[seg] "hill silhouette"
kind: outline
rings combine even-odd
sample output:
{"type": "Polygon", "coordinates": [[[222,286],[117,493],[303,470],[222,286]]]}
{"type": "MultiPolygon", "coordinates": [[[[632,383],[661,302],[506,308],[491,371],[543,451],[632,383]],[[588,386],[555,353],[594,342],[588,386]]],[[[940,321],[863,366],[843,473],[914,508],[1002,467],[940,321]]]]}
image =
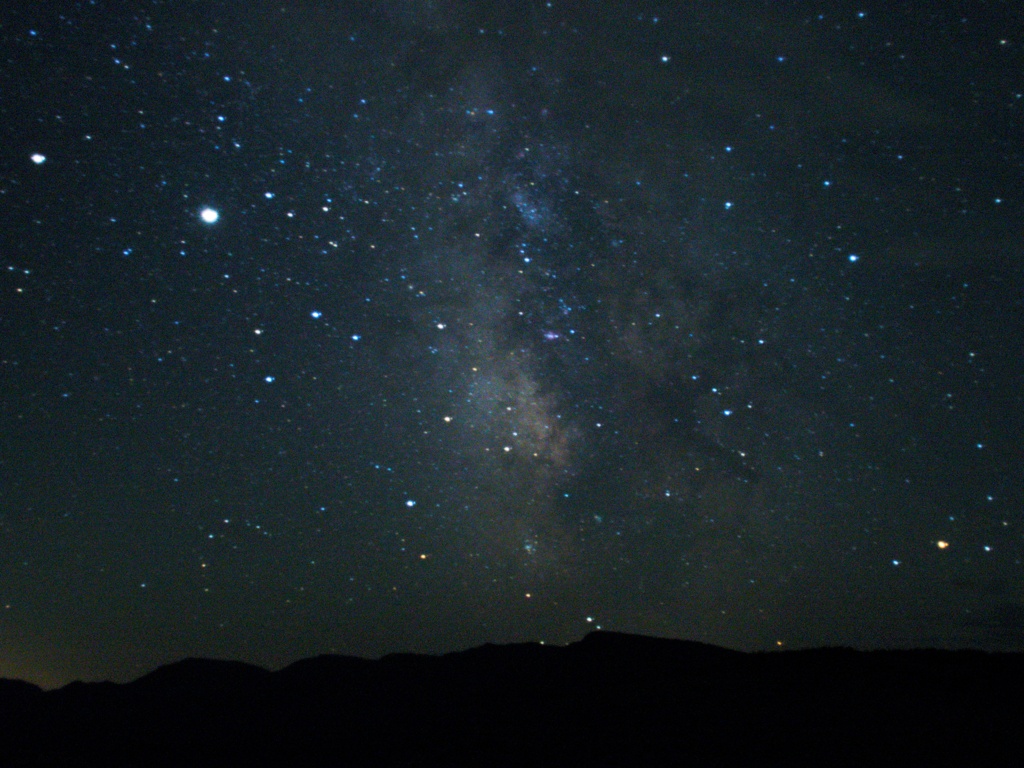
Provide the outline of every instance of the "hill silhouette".
{"type": "Polygon", "coordinates": [[[570,766],[735,765],[739,766],[1018,765],[1024,764],[1024,654],[992,654],[973,651],[858,651],[839,649],[750,654],[689,642],[598,631],[564,648],[537,644],[489,645],[443,656],[396,654],[374,661],[338,656],[307,658],[275,673],[240,662],[189,659],[160,668],[131,683],[74,683],[49,693],[20,681],[0,681],[0,766],[309,766],[570,766]]]}

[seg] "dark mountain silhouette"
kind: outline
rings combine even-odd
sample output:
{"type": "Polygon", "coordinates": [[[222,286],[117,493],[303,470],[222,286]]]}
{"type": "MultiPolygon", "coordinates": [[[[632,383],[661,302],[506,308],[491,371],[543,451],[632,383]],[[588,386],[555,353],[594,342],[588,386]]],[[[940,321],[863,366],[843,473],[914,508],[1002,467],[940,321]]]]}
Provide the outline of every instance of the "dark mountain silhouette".
{"type": "Polygon", "coordinates": [[[537,644],[489,645],[443,656],[393,655],[374,661],[335,656],[306,659],[275,673],[237,662],[190,659],[163,667],[129,684],[74,683],[49,693],[19,681],[0,681],[0,766],[597,766],[708,765],[741,766],[1024,765],[1024,654],[991,654],[974,651],[855,651],[844,648],[751,655],[691,642],[599,632],[564,648],[537,644]]]}

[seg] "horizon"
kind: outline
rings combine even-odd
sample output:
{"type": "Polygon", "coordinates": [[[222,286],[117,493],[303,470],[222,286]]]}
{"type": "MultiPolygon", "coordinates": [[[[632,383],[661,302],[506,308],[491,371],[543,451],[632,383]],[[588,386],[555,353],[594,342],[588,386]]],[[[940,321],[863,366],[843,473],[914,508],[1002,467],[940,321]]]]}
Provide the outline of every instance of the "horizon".
{"type": "Polygon", "coordinates": [[[186,656],[161,663],[131,678],[117,679],[74,679],[51,685],[21,678],[0,676],[0,681],[29,683],[45,692],[59,690],[71,684],[103,684],[130,685],[158,670],[195,661],[229,665],[240,664],[252,669],[274,674],[288,669],[294,665],[326,658],[340,658],[371,662],[379,662],[399,657],[410,657],[439,659],[469,653],[484,648],[500,649],[523,645],[551,648],[567,649],[600,635],[618,636],[632,640],[651,640],[727,651],[747,656],[768,654],[845,651],[861,654],[917,652],[978,653],[986,655],[1023,655],[1024,651],[993,651],[966,646],[958,647],[921,646],[860,648],[848,645],[831,645],[792,647],[777,643],[772,647],[744,650],[683,638],[647,635],[603,629],[593,629],[577,639],[561,643],[552,643],[542,640],[499,642],[487,642],[477,645],[438,652],[392,651],[373,657],[331,652],[302,657],[272,666],[235,658],[207,656],[186,656]]]}

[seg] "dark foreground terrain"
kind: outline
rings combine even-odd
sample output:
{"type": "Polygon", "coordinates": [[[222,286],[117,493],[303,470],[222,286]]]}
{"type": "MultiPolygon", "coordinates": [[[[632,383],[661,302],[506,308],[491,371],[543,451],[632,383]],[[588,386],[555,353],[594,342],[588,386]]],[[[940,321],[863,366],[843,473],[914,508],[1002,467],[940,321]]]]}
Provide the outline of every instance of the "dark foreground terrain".
{"type": "Polygon", "coordinates": [[[825,766],[1024,765],[1024,655],[928,651],[858,652],[841,649],[750,655],[694,643],[601,632],[567,647],[533,645],[487,646],[441,657],[394,655],[375,662],[345,657],[311,658],[274,673],[237,662],[187,660],[157,670],[127,685],[74,683],[51,693],[16,681],[0,681],[0,766],[262,766],[525,766],[825,766]]]}

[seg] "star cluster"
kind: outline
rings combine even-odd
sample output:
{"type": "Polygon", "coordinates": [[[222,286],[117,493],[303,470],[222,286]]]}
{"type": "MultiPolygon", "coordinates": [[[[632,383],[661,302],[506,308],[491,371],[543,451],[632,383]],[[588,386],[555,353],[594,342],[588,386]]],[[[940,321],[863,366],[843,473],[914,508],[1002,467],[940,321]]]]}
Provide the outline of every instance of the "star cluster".
{"type": "Polygon", "coordinates": [[[57,684],[76,677],[126,679],[185,655],[231,656],[274,666],[314,653],[444,652],[487,641],[569,641],[597,626],[753,648],[828,644],[1022,647],[1022,369],[1021,178],[1022,56],[1008,9],[960,11],[924,3],[802,6],[393,0],[294,4],[136,0],[120,7],[95,3],[14,5],[1,11],[0,335],[0,674],[57,684]]]}

